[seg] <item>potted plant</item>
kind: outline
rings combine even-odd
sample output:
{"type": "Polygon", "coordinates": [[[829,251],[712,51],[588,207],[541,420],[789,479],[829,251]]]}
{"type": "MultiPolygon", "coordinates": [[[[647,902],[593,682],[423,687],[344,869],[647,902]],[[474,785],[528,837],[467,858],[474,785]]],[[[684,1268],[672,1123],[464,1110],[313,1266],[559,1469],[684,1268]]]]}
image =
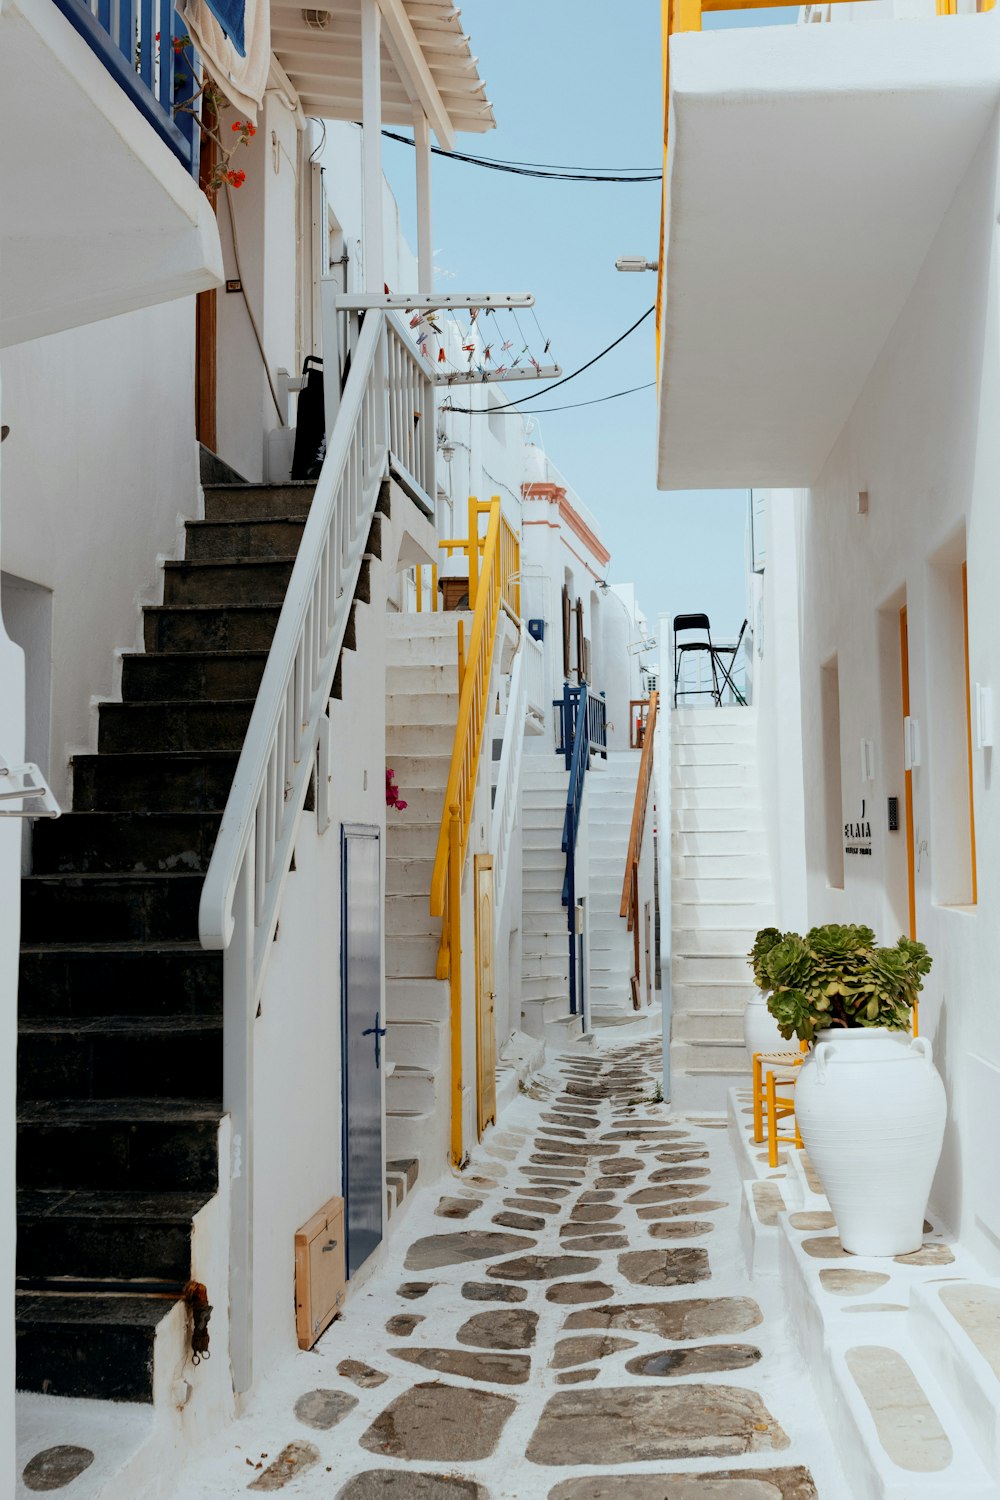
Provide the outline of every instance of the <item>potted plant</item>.
{"type": "Polygon", "coordinates": [[[829,1199],[844,1249],[856,1254],[885,1256],[909,1253],[921,1246],[924,1214],[943,1139],[947,1105],[942,1081],[934,1068],[929,1041],[911,1036],[912,1009],[932,962],[923,944],[902,936],[894,947],[880,947],[868,926],[833,924],[814,928],[804,936],[788,932],[768,947],[761,966],[771,988],[767,1005],[785,1039],[795,1036],[812,1044],[796,1084],[796,1116],[800,1133],[829,1199]]]}
{"type": "Polygon", "coordinates": [[[755,991],[748,1000],[744,1013],[744,1038],[747,1051],[752,1061],[754,1054],[785,1049],[785,1044],[777,1023],[768,1010],[767,1001],[772,985],[764,967],[765,956],[783,939],[780,930],[774,926],[758,930],[752,949],[747,957],[753,973],[755,991]]]}

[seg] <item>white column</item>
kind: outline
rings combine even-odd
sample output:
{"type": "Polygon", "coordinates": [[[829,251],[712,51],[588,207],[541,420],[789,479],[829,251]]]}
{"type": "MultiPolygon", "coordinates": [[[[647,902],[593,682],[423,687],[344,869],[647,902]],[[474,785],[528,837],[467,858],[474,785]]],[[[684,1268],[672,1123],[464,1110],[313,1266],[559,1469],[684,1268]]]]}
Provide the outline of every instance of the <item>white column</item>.
{"type": "Polygon", "coordinates": [[[416,166],[416,190],[418,257],[418,290],[422,293],[431,293],[433,289],[433,260],[431,192],[431,147],[429,122],[423,112],[417,112],[414,126],[416,166]]]}
{"type": "Polygon", "coordinates": [[[381,130],[382,126],[380,41],[381,37],[381,14],[377,0],[361,0],[362,82],[363,166],[363,215],[365,290],[369,292],[381,292],[384,286],[382,208],[381,130]]]}
{"type": "MultiPolygon", "coordinates": [[[[15,1343],[13,1286],[15,1272],[16,1202],[15,1150],[16,1146],[16,1094],[17,994],[20,933],[20,889],[21,821],[16,817],[0,819],[0,1284],[6,1289],[0,1316],[0,1493],[15,1493],[14,1389],[15,1385],[15,1343]]],[[[0,751],[12,766],[23,762],[25,685],[23,652],[7,636],[0,616],[0,751]]]]}

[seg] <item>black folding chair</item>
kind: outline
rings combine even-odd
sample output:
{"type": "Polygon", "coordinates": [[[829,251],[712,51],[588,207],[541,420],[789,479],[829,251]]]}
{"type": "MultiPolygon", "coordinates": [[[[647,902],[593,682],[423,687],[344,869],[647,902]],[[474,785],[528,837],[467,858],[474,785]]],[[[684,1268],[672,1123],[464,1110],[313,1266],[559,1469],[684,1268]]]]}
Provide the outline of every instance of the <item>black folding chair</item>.
{"type": "Polygon", "coordinates": [[[721,696],[716,665],[716,651],[711,642],[710,623],[707,614],[687,614],[674,616],[673,623],[675,654],[674,692],[673,699],[676,708],[678,696],[690,696],[707,695],[712,697],[716,707],[720,704],[721,696]],[[683,689],[678,692],[679,678],[685,655],[704,651],[709,657],[712,681],[712,688],[683,689]],[[677,638],[681,632],[704,632],[706,639],[681,643],[677,638]]]}
{"type": "Polygon", "coordinates": [[[745,619],[742,624],[735,644],[714,646],[713,651],[723,678],[723,690],[727,685],[732,693],[733,701],[740,706],[746,706],[746,700],[743,694],[737,687],[733,678],[736,658],[749,622],[745,619]],[[728,656],[729,660],[728,667],[724,658],[728,656]]]}

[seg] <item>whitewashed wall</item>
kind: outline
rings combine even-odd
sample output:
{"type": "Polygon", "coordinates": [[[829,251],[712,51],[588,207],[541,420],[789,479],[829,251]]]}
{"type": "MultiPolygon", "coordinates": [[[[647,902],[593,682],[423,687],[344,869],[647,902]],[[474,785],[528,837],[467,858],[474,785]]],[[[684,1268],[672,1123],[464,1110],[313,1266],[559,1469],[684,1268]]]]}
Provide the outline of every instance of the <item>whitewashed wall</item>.
{"type": "Polygon", "coordinates": [[[116,652],[141,649],[141,604],[161,602],[160,558],[180,555],[183,518],[195,516],[199,500],[193,406],[194,302],[189,300],[122,316],[8,349],[0,357],[4,386],[4,420],[11,428],[4,446],[4,572],[52,591],[51,661],[28,662],[29,674],[51,674],[51,746],[47,769],[58,799],[69,804],[71,755],[96,749],[97,702],[118,695],[120,670],[116,652]]]}
{"type": "MultiPolygon", "coordinates": [[[[994,684],[1000,651],[995,562],[1000,553],[1000,366],[998,355],[996,127],[994,123],[957,191],[907,303],[815,488],[801,499],[801,678],[809,921],[867,921],[888,941],[906,927],[905,834],[886,831],[886,797],[903,797],[899,693],[898,609],[905,602],[908,611],[911,708],[922,727],[923,761],[914,774],[917,930],[935,959],[921,1008],[921,1030],[930,1037],[950,1094],[947,1137],[932,1199],[950,1226],[1000,1269],[1000,1191],[988,1145],[1000,1130],[1000,1037],[997,1030],[996,936],[1000,906],[1000,812],[991,753],[974,752],[979,906],[955,905],[955,832],[967,814],[967,783],[954,749],[964,746],[961,646],[956,641],[955,595],[946,588],[967,541],[972,682],[994,684]],[[844,889],[831,888],[827,873],[820,671],[836,653],[840,686],[840,746],[844,822],[858,814],[863,796],[872,812],[872,857],[845,856],[844,889]],[[875,781],[861,781],[860,742],[875,741],[875,781]],[[869,515],[856,513],[859,490],[869,492],[869,515]]],[[[789,659],[775,681],[778,696],[797,691],[789,659]]]]}
{"type": "Polygon", "coordinates": [[[762,588],[754,589],[760,608],[751,600],[753,635],[753,696],[758,734],[758,772],[778,924],[783,930],[801,930],[807,923],[805,815],[802,746],[802,719],[797,688],[800,672],[799,636],[800,626],[799,575],[796,538],[801,509],[795,492],[773,489],[767,496],[768,549],[762,588]]]}
{"type": "MultiPolygon", "coordinates": [[[[0,1055],[3,1059],[0,1081],[0,1283],[7,1290],[0,1313],[0,1483],[14,1487],[14,1452],[15,1326],[14,1299],[9,1290],[14,1286],[16,1235],[16,1100],[17,996],[20,920],[20,873],[21,829],[18,819],[0,819],[0,1040],[0,1055]]],[[[9,638],[0,617],[0,702],[4,706],[0,751],[11,766],[21,763],[24,746],[24,665],[21,651],[9,638]]],[[[0,482],[6,484],[6,457],[0,463],[0,482]]],[[[5,494],[0,486],[0,525],[3,521],[5,494]]]]}

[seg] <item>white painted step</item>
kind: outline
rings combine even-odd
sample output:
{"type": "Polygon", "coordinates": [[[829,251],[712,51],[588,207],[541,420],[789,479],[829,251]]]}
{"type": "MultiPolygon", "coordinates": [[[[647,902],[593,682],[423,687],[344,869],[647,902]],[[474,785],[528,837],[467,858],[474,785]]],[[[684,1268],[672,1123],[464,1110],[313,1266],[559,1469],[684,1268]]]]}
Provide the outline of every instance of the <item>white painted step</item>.
{"type": "Polygon", "coordinates": [[[391,754],[394,778],[400,787],[401,795],[404,788],[409,788],[411,793],[417,790],[444,789],[447,784],[451,761],[451,747],[442,748],[438,753],[418,754],[402,753],[395,742],[395,731],[387,737],[387,752],[391,754]]]}
{"type": "Polygon", "coordinates": [[[749,856],[765,860],[766,868],[766,846],[762,832],[724,827],[710,830],[673,830],[671,837],[671,848],[673,855],[687,857],[720,857],[749,856]]]}
{"type": "Polygon", "coordinates": [[[710,902],[703,898],[699,901],[674,901],[673,906],[673,918],[676,928],[696,927],[706,929],[737,926],[752,928],[752,937],[761,927],[774,924],[773,905],[769,902],[743,900],[718,901],[710,902]]]}
{"type": "Polygon", "coordinates": [[[695,902],[720,903],[751,901],[764,902],[770,896],[769,882],[758,876],[734,876],[728,876],[691,879],[681,877],[673,881],[673,898],[675,904],[695,902]]]}
{"type": "Polygon", "coordinates": [[[753,984],[744,980],[736,982],[701,982],[679,981],[675,979],[672,985],[673,1011],[700,1011],[716,1009],[743,1010],[754,992],[753,984]]]}
{"type": "MultiPolygon", "coordinates": [[[[447,1026],[439,1022],[425,1021],[409,1021],[387,1018],[384,1048],[387,1059],[398,1067],[402,1066],[425,1070],[436,1077],[442,1073],[447,1058],[449,1043],[447,1026]]],[[[386,1083],[391,1083],[392,1073],[386,1083]]]]}
{"type": "Polygon", "coordinates": [[[722,984],[747,985],[752,983],[750,970],[746,957],[750,944],[744,950],[740,944],[739,951],[726,953],[694,954],[675,952],[673,960],[672,973],[674,987],[684,984],[700,985],[717,983],[722,984]]]}
{"type": "Polygon", "coordinates": [[[910,1328],[917,1347],[936,1372],[975,1447],[980,1459],[995,1481],[1000,1481],[1000,1281],[945,1280],[920,1283],[911,1290],[910,1328]]]}
{"type": "MultiPolygon", "coordinates": [[[[386,891],[387,897],[398,895],[419,895],[427,902],[429,897],[434,861],[432,854],[408,857],[387,853],[386,866],[386,891]]],[[[393,839],[394,848],[398,841],[393,839]]]]}
{"type": "Polygon", "coordinates": [[[705,1009],[674,1011],[672,1017],[672,1038],[677,1041],[717,1041],[734,1042],[743,1047],[743,1010],[705,1009]]]}
{"type": "Polygon", "coordinates": [[[398,1112],[429,1113],[433,1111],[435,1106],[436,1088],[434,1075],[429,1069],[414,1065],[398,1064],[386,1080],[386,1111],[398,1112]]]}
{"type": "Polygon", "coordinates": [[[685,818],[695,813],[700,817],[709,814],[717,817],[727,815],[722,825],[728,827],[753,826],[760,821],[760,813],[754,793],[755,789],[742,784],[735,786],[710,785],[706,786],[678,786],[674,783],[672,802],[672,821],[685,818]]]}
{"type": "Polygon", "coordinates": [[[751,1069],[741,1035],[738,1039],[727,1039],[704,1037],[684,1037],[671,1041],[671,1066],[683,1071],[700,1070],[722,1075],[750,1077],[751,1069]]]}
{"type": "Polygon", "coordinates": [[[387,828],[404,827],[417,823],[435,822],[440,826],[444,801],[445,784],[425,788],[418,783],[408,783],[405,776],[390,758],[388,764],[396,771],[400,797],[408,803],[406,809],[387,809],[387,828]]]}
{"type": "Polygon", "coordinates": [[[689,766],[712,766],[716,765],[747,766],[756,764],[756,754],[749,743],[742,743],[738,746],[728,743],[715,742],[705,743],[689,743],[681,742],[674,745],[672,752],[672,763],[674,767],[689,766]]]}
{"type": "Polygon", "coordinates": [[[679,792],[690,790],[745,788],[755,782],[744,765],[734,764],[716,765],[688,764],[674,765],[671,769],[671,786],[679,792]]]}
{"type": "Polygon", "coordinates": [[[449,631],[430,635],[415,634],[397,638],[390,642],[387,654],[390,664],[399,666],[410,665],[440,665],[450,667],[457,677],[458,649],[457,623],[453,623],[449,631]]]}
{"type": "Polygon", "coordinates": [[[386,978],[386,1015],[391,1020],[444,1022],[448,1020],[450,1003],[450,987],[447,981],[414,978],[396,979],[386,978]]]}
{"type": "Polygon", "coordinates": [[[387,857],[394,859],[434,859],[441,831],[440,811],[433,817],[419,817],[408,808],[402,812],[392,808],[390,821],[387,814],[387,857]]]}
{"type": "MultiPolygon", "coordinates": [[[[675,956],[739,956],[744,959],[752,946],[758,927],[766,923],[750,923],[743,925],[722,922],[685,925],[675,920],[672,932],[673,951],[675,956]]],[[[679,909],[674,914],[675,919],[681,914],[679,909]]]]}
{"type": "Polygon", "coordinates": [[[439,689],[435,691],[414,686],[396,686],[386,695],[386,711],[387,733],[390,737],[396,726],[429,725],[450,726],[452,737],[457,720],[458,698],[457,691],[439,689]]]}
{"type": "MultiPolygon", "coordinates": [[[[532,1007],[550,1005],[555,1001],[564,1008],[567,1004],[568,988],[568,955],[561,971],[551,960],[552,966],[545,974],[531,975],[526,972],[522,972],[522,1013],[526,1013],[532,1007]]],[[[532,1031],[526,1027],[531,1035],[540,1035],[539,1031],[532,1031]]]]}
{"type": "Polygon", "coordinates": [[[752,879],[769,888],[770,884],[769,862],[762,853],[743,852],[734,854],[674,854],[672,858],[672,872],[676,878],[683,880],[697,879],[740,878],[752,879]]]}
{"type": "Polygon", "coordinates": [[[387,936],[386,949],[386,978],[412,977],[425,978],[435,978],[440,938],[435,935],[401,935],[387,936]]]}
{"type": "Polygon", "coordinates": [[[442,756],[450,760],[454,739],[454,727],[451,723],[395,723],[390,726],[387,738],[388,753],[394,757],[411,756],[442,756]]]}
{"type": "Polygon", "coordinates": [[[717,725],[704,724],[678,727],[672,738],[672,747],[719,744],[749,746],[755,746],[757,742],[755,726],[751,724],[741,724],[717,725]]]}
{"type": "Polygon", "coordinates": [[[971,1442],[935,1379],[935,1373],[896,1325],[891,1333],[859,1332],[856,1344],[826,1348],[824,1380],[831,1389],[830,1423],[854,1500],[997,1500],[997,1487],[982,1465],[971,1442]]]}
{"type": "Polygon", "coordinates": [[[456,638],[458,620],[464,620],[467,627],[472,617],[469,611],[440,612],[428,611],[415,612],[393,611],[386,614],[385,625],[390,651],[395,649],[396,644],[418,637],[445,637],[456,638]]]}
{"type": "Polygon", "coordinates": [[[714,798],[701,805],[696,805],[696,798],[704,798],[704,793],[685,792],[681,803],[675,802],[671,812],[671,838],[686,841],[696,835],[722,834],[741,840],[748,834],[755,839],[764,839],[763,817],[759,808],[745,795],[732,806],[723,806],[714,798]]]}
{"type": "Polygon", "coordinates": [[[431,917],[428,897],[422,894],[407,895],[387,895],[385,905],[387,939],[393,940],[399,936],[441,934],[441,918],[431,917]]]}
{"type": "Polygon", "coordinates": [[[457,659],[455,664],[407,663],[397,665],[389,661],[386,667],[386,695],[424,693],[430,695],[448,695],[457,694],[457,659]]]}

